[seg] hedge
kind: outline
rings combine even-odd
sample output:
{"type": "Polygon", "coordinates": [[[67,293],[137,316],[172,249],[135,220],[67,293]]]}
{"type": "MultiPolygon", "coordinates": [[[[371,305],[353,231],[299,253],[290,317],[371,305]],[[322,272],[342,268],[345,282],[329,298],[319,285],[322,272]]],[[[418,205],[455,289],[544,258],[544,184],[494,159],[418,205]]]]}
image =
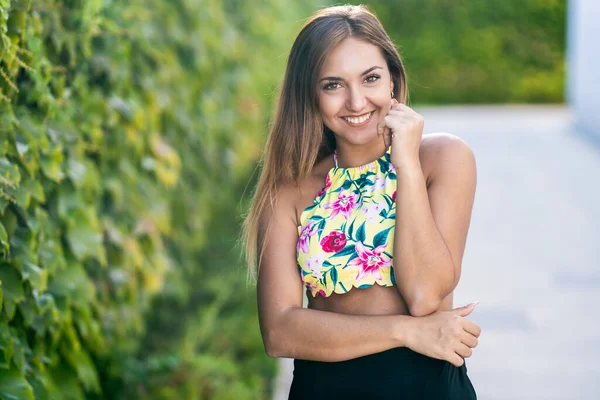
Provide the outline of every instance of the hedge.
{"type": "Polygon", "coordinates": [[[398,1],[372,0],[367,3],[374,9],[392,39],[399,46],[407,71],[411,103],[423,105],[428,104],[510,103],[564,103],[565,87],[566,0],[425,0],[404,0],[398,1]]]}
{"type": "Polygon", "coordinates": [[[262,145],[273,92],[284,69],[285,50],[299,26],[298,15],[306,15],[313,5],[291,5],[282,0],[263,0],[261,4],[206,0],[168,1],[48,0],[43,2],[0,0],[0,99],[0,399],[161,398],[268,399],[277,363],[265,355],[256,320],[255,293],[245,286],[246,274],[234,247],[239,228],[240,196],[262,145]]]}

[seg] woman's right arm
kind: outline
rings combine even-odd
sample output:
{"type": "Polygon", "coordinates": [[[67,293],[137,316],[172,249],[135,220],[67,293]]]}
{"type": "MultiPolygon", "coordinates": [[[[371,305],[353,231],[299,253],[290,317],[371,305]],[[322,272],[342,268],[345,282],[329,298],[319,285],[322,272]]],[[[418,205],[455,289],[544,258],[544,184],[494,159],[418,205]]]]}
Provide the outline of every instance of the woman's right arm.
{"type": "Polygon", "coordinates": [[[403,315],[350,315],[303,308],[303,290],[296,259],[296,248],[298,237],[294,204],[296,189],[288,187],[280,190],[274,210],[265,211],[261,219],[260,241],[269,220],[271,224],[259,269],[257,291],[260,329],[267,354],[272,357],[281,357],[320,361],[342,361],[403,346],[414,348],[419,352],[440,359],[444,359],[461,366],[462,358],[470,356],[470,347],[476,346],[478,333],[471,322],[461,317],[454,317],[455,311],[441,311],[421,318],[403,315]],[[468,333],[466,326],[474,333],[468,333]]]}

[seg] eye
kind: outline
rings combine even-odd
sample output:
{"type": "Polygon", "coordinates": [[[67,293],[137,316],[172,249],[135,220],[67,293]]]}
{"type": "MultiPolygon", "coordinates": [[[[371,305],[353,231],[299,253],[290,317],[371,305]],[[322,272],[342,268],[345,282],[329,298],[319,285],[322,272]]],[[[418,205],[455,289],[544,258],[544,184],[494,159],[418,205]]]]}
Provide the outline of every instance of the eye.
{"type": "Polygon", "coordinates": [[[368,78],[364,79],[370,83],[373,83],[380,79],[380,76],[376,74],[372,74],[366,77],[368,78]]]}
{"type": "Polygon", "coordinates": [[[332,86],[335,85],[339,85],[339,83],[337,82],[332,82],[330,83],[329,83],[324,86],[323,87],[324,90],[333,90],[337,88],[332,86]]]}

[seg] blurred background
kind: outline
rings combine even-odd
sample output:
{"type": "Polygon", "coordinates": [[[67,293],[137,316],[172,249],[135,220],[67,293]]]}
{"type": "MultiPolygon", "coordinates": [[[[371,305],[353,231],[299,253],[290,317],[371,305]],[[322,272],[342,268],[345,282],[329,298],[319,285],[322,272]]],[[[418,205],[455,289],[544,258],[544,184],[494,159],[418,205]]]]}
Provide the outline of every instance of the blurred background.
{"type": "MultiPolygon", "coordinates": [[[[0,399],[285,399],[291,377],[291,359],[269,359],[264,350],[258,326],[255,288],[247,283],[238,240],[242,215],[247,212],[272,111],[290,47],[303,22],[318,8],[334,4],[322,1],[240,0],[0,0],[0,399]]],[[[600,394],[600,324],[594,316],[600,299],[600,211],[600,115],[598,62],[600,3],[595,0],[376,0],[369,3],[398,47],[407,69],[411,107],[425,116],[425,133],[448,131],[468,141],[477,158],[478,188],[455,307],[477,300],[482,302],[470,317],[483,328],[480,344],[466,365],[480,399],[597,399],[600,394]]]]}

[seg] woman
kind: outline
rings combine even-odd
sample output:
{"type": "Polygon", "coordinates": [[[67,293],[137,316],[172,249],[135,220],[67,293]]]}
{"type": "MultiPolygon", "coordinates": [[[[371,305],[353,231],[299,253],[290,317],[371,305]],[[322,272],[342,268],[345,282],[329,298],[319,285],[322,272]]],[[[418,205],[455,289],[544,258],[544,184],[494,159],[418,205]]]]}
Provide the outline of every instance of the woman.
{"type": "Polygon", "coordinates": [[[259,323],[267,353],[273,357],[294,358],[294,375],[289,399],[476,399],[476,395],[468,376],[464,359],[471,356],[481,329],[467,318],[477,303],[452,310],[452,293],[459,280],[476,185],[475,159],[467,143],[449,133],[422,136],[423,118],[405,105],[407,94],[405,71],[399,54],[375,15],[363,6],[337,6],[319,10],[305,24],[292,46],[254,200],[244,225],[247,255],[251,274],[258,268],[259,323]],[[307,290],[308,308],[303,308],[303,287],[307,290]]]}

